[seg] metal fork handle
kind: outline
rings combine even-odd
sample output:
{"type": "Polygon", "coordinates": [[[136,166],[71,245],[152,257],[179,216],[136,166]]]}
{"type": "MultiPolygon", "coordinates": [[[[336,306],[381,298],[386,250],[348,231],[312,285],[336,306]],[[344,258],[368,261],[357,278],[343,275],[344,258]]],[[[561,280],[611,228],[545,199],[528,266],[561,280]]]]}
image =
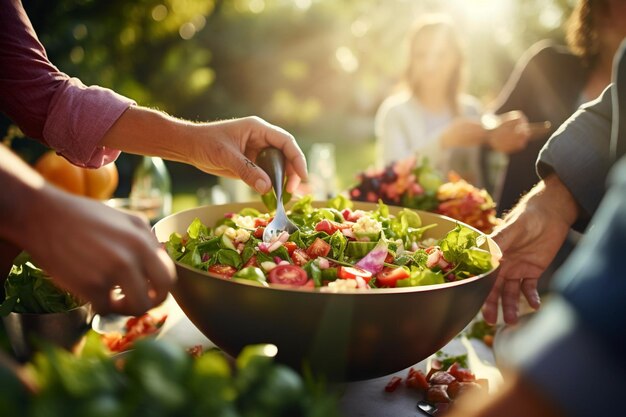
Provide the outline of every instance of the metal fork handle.
{"type": "Polygon", "coordinates": [[[258,155],[256,161],[257,165],[263,169],[269,176],[276,194],[277,202],[282,202],[282,192],[284,179],[285,159],[282,151],[274,147],[269,147],[262,150],[258,155]]]}

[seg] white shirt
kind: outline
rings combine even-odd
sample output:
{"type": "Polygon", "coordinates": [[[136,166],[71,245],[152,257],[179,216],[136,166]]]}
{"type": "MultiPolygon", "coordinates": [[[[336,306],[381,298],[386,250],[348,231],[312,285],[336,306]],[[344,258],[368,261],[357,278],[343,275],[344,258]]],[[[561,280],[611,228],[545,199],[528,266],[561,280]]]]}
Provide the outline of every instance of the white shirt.
{"type": "MultiPolygon", "coordinates": [[[[417,155],[419,161],[425,156],[437,170],[445,175],[451,170],[455,171],[470,183],[480,187],[479,147],[470,147],[442,148],[440,142],[441,134],[449,125],[455,117],[450,110],[434,113],[424,108],[417,98],[413,96],[408,92],[403,92],[391,96],[384,100],[376,114],[375,125],[375,132],[377,140],[377,147],[378,165],[383,166],[395,161],[406,158],[413,154],[417,155]]],[[[474,96],[464,95],[460,99],[460,116],[479,118],[481,113],[480,103],[474,96]]]]}

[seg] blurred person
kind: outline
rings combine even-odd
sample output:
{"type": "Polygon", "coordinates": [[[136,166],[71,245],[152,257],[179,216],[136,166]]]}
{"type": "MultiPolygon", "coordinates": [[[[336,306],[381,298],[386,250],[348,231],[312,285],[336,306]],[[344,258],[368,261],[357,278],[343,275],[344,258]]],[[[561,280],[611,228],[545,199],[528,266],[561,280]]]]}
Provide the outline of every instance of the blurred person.
{"type": "MultiPolygon", "coordinates": [[[[306,161],[293,135],[256,117],[250,117],[210,123],[195,123],[175,118],[164,113],[136,105],[133,101],[110,90],[96,86],[89,87],[61,72],[49,61],[19,0],[0,0],[0,108],[29,136],[38,139],[77,166],[93,168],[113,162],[122,151],[156,156],[193,165],[206,173],[240,178],[261,194],[271,189],[269,177],[252,162],[262,148],[273,146],[282,150],[287,160],[288,189],[292,191],[306,174],[306,161]]],[[[0,251],[4,256],[17,254],[22,249],[61,286],[93,304],[95,311],[137,315],[163,301],[175,279],[174,264],[150,230],[149,225],[137,217],[111,208],[97,201],[69,194],[48,183],[6,146],[0,145],[0,251]],[[118,285],[126,296],[121,299],[113,298],[111,292],[118,285]]]]}
{"type": "Polygon", "coordinates": [[[525,52],[493,105],[495,114],[504,114],[511,111],[521,111],[531,123],[549,121],[552,128],[519,149],[508,153],[508,163],[494,187],[494,199],[497,203],[497,215],[501,216],[512,208],[517,201],[537,183],[538,179],[535,169],[535,162],[541,149],[552,133],[584,103],[596,99],[611,81],[612,60],[621,41],[626,35],[626,2],[619,0],[579,0],[568,20],[566,30],[568,46],[558,44],[550,40],[539,41],[525,52]]]}
{"type": "MultiPolygon", "coordinates": [[[[622,40],[626,35],[626,2],[619,0],[579,0],[568,20],[566,28],[568,46],[560,45],[548,40],[541,41],[531,47],[522,57],[495,103],[495,114],[501,114],[515,110],[523,112],[531,123],[548,121],[554,128],[531,141],[523,148],[514,152],[508,152],[508,163],[494,187],[493,197],[497,205],[497,214],[500,218],[511,209],[521,196],[528,192],[539,179],[535,170],[535,162],[540,150],[557,127],[573,114],[580,105],[598,97],[610,82],[613,58],[622,40]]],[[[580,232],[570,230],[565,241],[552,262],[543,273],[540,283],[540,292],[547,292],[551,277],[572,251],[580,237],[580,232]]],[[[483,148],[483,168],[486,163],[486,152],[492,152],[483,148]]]]}
{"type": "Polygon", "coordinates": [[[623,56],[626,41],[624,41],[616,59],[614,74],[615,82],[597,99],[584,105],[562,125],[542,149],[537,162],[537,170],[542,179],[504,219],[504,224],[493,233],[493,237],[505,253],[496,283],[483,308],[485,319],[490,322],[496,322],[498,301],[502,303],[504,321],[512,324],[517,320],[520,292],[526,298],[532,307],[539,308],[539,296],[537,292],[537,280],[553,259],[571,227],[583,230],[595,212],[604,194],[607,175],[614,161],[626,153],[626,60],[623,56]]]}
{"type": "Polygon", "coordinates": [[[444,15],[433,14],[420,17],[408,35],[408,57],[402,89],[384,100],[377,112],[375,119],[375,129],[378,151],[378,165],[385,165],[413,154],[427,157],[436,169],[444,173],[453,170],[470,183],[481,187],[483,180],[480,174],[479,156],[480,144],[491,144],[493,134],[497,131],[497,146],[504,146],[505,141],[517,149],[524,146],[530,135],[524,115],[518,112],[511,112],[500,117],[495,130],[488,129],[481,124],[481,105],[478,99],[463,92],[463,79],[465,68],[463,47],[453,23],[444,15]]]}
{"type": "MultiPolygon", "coordinates": [[[[527,297],[531,297],[533,276],[544,267],[564,236],[566,229],[577,222],[590,224],[580,243],[558,272],[555,281],[555,294],[542,309],[519,326],[502,335],[498,352],[507,383],[495,396],[479,401],[469,396],[449,416],[479,417],[502,416],[570,416],[575,417],[623,415],[621,399],[626,387],[626,362],[623,353],[626,349],[626,281],[623,276],[623,254],[626,243],[626,41],[622,41],[613,71],[613,82],[598,99],[580,108],[554,135],[540,153],[537,170],[545,177],[512,211],[506,226],[494,236],[505,254],[498,279],[504,286],[505,319],[513,317],[506,305],[513,308],[520,286],[527,297]]],[[[492,307],[485,316],[493,321],[495,312],[492,307]]]]}

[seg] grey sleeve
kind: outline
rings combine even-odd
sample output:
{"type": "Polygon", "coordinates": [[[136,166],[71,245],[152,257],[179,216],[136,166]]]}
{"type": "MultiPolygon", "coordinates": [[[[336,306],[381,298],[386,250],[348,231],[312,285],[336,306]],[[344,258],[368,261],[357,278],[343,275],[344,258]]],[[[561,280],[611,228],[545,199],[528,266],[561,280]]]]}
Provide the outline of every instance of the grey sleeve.
{"type": "Polygon", "coordinates": [[[567,120],[552,136],[540,152],[536,166],[538,174],[542,179],[554,172],[571,192],[576,200],[588,216],[592,216],[599,204],[606,190],[606,179],[611,166],[610,149],[612,116],[611,88],[607,87],[599,98],[584,105],[567,120]]]}

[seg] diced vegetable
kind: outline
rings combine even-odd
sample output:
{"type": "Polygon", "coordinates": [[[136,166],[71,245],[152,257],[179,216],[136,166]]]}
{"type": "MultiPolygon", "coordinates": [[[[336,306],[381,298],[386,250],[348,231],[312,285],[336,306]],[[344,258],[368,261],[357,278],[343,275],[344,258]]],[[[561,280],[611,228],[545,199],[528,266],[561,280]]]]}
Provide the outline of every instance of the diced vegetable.
{"type": "Polygon", "coordinates": [[[267,243],[262,241],[263,228],[271,216],[252,209],[245,209],[237,213],[230,213],[210,228],[196,219],[190,224],[186,236],[172,234],[165,246],[169,255],[179,262],[229,278],[250,279],[263,282],[261,275],[270,283],[281,281],[278,276],[284,273],[287,280],[298,282],[290,285],[311,285],[323,287],[333,283],[333,291],[385,287],[400,287],[437,284],[462,279],[487,272],[492,268],[490,252],[476,247],[482,235],[471,229],[458,225],[439,241],[424,243],[422,238],[424,231],[436,225],[423,223],[416,211],[406,209],[399,211],[397,215],[390,215],[389,208],[381,202],[371,211],[355,210],[341,198],[330,200],[326,208],[314,208],[311,196],[305,196],[293,204],[288,214],[299,230],[290,235],[285,232],[274,241],[267,243]],[[334,282],[338,280],[355,280],[351,283],[334,282]]]}

